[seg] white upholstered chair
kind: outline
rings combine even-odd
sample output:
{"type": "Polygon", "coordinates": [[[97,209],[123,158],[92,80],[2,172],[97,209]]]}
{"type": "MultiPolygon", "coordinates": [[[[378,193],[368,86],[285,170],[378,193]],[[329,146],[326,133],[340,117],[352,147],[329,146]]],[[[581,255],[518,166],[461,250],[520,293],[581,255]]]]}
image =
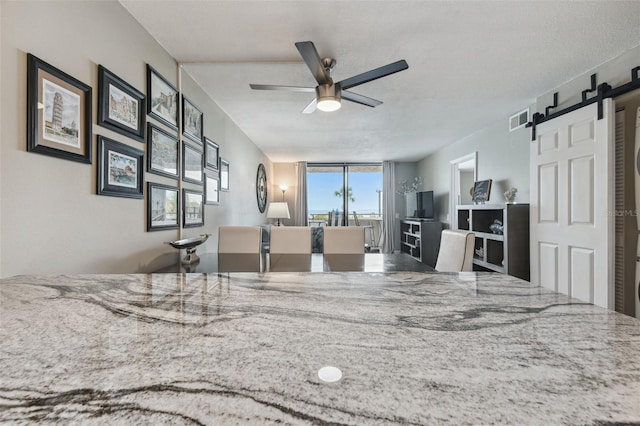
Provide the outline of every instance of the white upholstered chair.
{"type": "Polygon", "coordinates": [[[221,226],[219,229],[218,253],[257,254],[261,253],[261,228],[258,226],[221,226]]]}
{"type": "Polygon", "coordinates": [[[324,245],[323,252],[326,254],[364,254],[365,249],[364,228],[360,227],[324,227],[323,247],[324,245]]]}
{"type": "Polygon", "coordinates": [[[455,272],[472,271],[473,254],[475,243],[475,233],[462,230],[443,230],[441,237],[440,247],[436,264],[435,269],[440,272],[455,272]]]}
{"type": "Polygon", "coordinates": [[[270,247],[269,252],[272,254],[311,254],[312,247],[311,240],[312,240],[311,233],[312,228],[305,226],[272,226],[270,233],[270,247]]]}

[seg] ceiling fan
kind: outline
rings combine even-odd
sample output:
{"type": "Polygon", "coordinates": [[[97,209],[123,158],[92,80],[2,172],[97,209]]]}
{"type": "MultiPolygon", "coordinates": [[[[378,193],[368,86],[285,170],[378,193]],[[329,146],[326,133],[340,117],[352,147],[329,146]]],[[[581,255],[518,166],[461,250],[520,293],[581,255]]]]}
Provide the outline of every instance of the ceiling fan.
{"type": "Polygon", "coordinates": [[[324,111],[335,111],[341,107],[341,98],[366,106],[375,107],[383,102],[346,90],[351,88],[395,73],[407,69],[408,65],[404,59],[389,64],[357,75],[338,82],[334,83],[330,75],[331,71],[336,64],[336,60],[332,58],[325,58],[321,59],[312,41],[296,42],[296,47],[318,83],[316,87],[308,87],[273,85],[249,84],[253,90],[283,90],[299,92],[315,92],[316,98],[301,112],[311,113],[318,109],[324,111]]]}

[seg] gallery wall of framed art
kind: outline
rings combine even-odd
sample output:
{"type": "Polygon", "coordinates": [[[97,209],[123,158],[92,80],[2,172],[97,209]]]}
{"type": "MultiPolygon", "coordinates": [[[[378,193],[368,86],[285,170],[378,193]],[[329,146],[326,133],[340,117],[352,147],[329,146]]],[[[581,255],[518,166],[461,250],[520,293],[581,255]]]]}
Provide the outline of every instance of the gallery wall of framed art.
{"type": "MultiPolygon", "coordinates": [[[[219,152],[220,146],[211,139],[203,136],[203,112],[183,95],[183,120],[179,122],[178,109],[179,90],[151,65],[146,63],[146,95],[102,65],[98,65],[98,125],[128,138],[122,142],[97,134],[96,194],[117,197],[144,199],[145,176],[144,170],[153,175],[174,180],[174,186],[147,180],[146,217],[146,231],[156,231],[204,226],[204,205],[220,205],[219,152]],[[183,187],[182,182],[198,187],[183,187]],[[144,143],[138,148],[134,141],[144,143]],[[182,133],[177,132],[184,125],[182,133]],[[147,122],[147,114],[152,120],[147,122]]],[[[91,100],[92,88],[29,53],[28,58],[28,150],[75,161],[91,163],[91,100]]]]}
{"type": "Polygon", "coordinates": [[[0,225],[2,232],[0,249],[0,276],[26,274],[147,272],[159,267],[177,251],[163,242],[205,233],[213,234],[211,238],[199,248],[199,252],[216,251],[218,226],[231,223],[256,224],[264,222],[262,215],[251,212],[241,215],[231,215],[255,200],[253,194],[219,192],[219,203],[215,205],[215,193],[209,193],[209,203],[203,206],[203,225],[183,228],[182,189],[203,193],[202,198],[206,203],[207,178],[219,179],[211,158],[216,152],[204,144],[205,136],[218,146],[218,154],[236,166],[248,162],[246,177],[242,166],[234,169],[238,179],[254,180],[255,164],[270,161],[204,91],[186,69],[180,70],[178,63],[131,16],[119,2],[89,2],[80,7],[73,2],[12,2],[2,6],[3,85],[2,108],[0,171],[0,225]],[[180,189],[174,193],[179,210],[174,213],[168,205],[167,223],[155,215],[148,221],[149,183],[180,189]],[[182,140],[211,156],[208,165],[203,162],[203,177],[200,183],[182,181],[182,140]],[[179,123],[183,95],[193,105],[196,118],[189,137],[182,134],[179,123]],[[20,208],[33,205],[34,199],[41,208],[20,208]],[[64,245],[64,256],[60,256],[61,241],[64,245]]]}

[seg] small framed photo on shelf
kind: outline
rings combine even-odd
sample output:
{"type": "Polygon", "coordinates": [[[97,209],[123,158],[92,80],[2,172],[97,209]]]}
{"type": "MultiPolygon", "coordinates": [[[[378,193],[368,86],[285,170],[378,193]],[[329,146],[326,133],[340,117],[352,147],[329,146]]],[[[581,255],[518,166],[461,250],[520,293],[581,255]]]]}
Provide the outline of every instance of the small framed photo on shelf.
{"type": "Polygon", "coordinates": [[[31,54],[27,54],[27,151],[48,155],[68,160],[92,164],[92,88],[87,85],[45,62],[31,54]]]}
{"type": "Polygon", "coordinates": [[[219,146],[213,141],[205,136],[205,167],[215,170],[218,170],[219,156],[219,146]]]}
{"type": "Polygon", "coordinates": [[[104,127],[141,142],[144,142],[144,135],[146,119],[145,106],[145,95],[99,64],[98,71],[98,124],[104,127]]]}
{"type": "Polygon", "coordinates": [[[220,190],[223,191],[229,191],[229,181],[230,177],[229,172],[229,164],[228,160],[220,159],[220,190]]]}
{"type": "Polygon", "coordinates": [[[179,213],[180,209],[179,194],[179,190],[177,187],[169,186],[151,182],[147,182],[147,231],[154,231],[176,229],[179,227],[179,213]]]}
{"type": "Polygon", "coordinates": [[[218,205],[220,200],[219,197],[219,178],[215,175],[205,174],[205,203],[208,205],[218,205]]]}
{"type": "Polygon", "coordinates": [[[147,171],[156,174],[176,179],[179,177],[179,166],[178,162],[179,146],[179,141],[177,137],[148,122],[147,141],[147,171]]]}
{"type": "Polygon", "coordinates": [[[491,189],[492,181],[491,179],[486,179],[488,180],[476,181],[474,184],[473,190],[472,201],[476,204],[483,204],[489,201],[491,189]]]}
{"type": "Polygon", "coordinates": [[[184,141],[183,140],[182,161],[182,166],[183,170],[182,175],[182,181],[199,184],[203,184],[203,155],[202,150],[191,146],[184,141]]]}
{"type": "Polygon", "coordinates": [[[203,192],[183,188],[183,228],[194,227],[200,227],[204,225],[203,192]]]}
{"type": "Polygon", "coordinates": [[[147,106],[147,112],[149,116],[170,127],[175,130],[179,129],[177,124],[178,101],[178,90],[152,67],[147,63],[147,95],[148,99],[147,106]]]}
{"type": "Polygon", "coordinates": [[[102,195],[143,199],[143,182],[144,152],[125,144],[106,138],[102,136],[98,136],[98,159],[97,194],[102,195]]]}
{"type": "Polygon", "coordinates": [[[202,144],[203,134],[203,114],[190,100],[183,96],[183,134],[199,144],[202,144]]]}

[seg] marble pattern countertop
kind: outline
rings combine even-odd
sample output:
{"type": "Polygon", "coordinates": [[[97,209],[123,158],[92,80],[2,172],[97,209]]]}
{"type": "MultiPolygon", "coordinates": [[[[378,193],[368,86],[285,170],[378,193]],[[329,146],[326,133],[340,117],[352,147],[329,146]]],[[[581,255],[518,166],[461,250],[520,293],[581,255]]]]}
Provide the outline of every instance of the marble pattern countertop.
{"type": "Polygon", "coordinates": [[[0,280],[0,423],[119,424],[413,424],[509,424],[526,425],[577,424],[581,425],[640,424],[640,321],[553,293],[512,277],[497,274],[379,273],[265,273],[35,276],[20,276],[0,280]],[[334,384],[320,381],[316,372],[325,365],[341,368],[344,377],[334,384]]]}

